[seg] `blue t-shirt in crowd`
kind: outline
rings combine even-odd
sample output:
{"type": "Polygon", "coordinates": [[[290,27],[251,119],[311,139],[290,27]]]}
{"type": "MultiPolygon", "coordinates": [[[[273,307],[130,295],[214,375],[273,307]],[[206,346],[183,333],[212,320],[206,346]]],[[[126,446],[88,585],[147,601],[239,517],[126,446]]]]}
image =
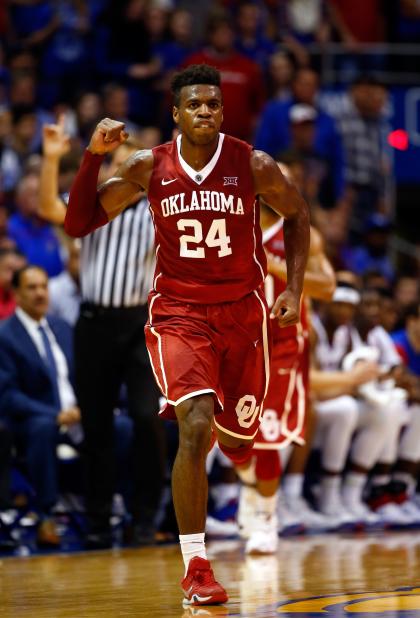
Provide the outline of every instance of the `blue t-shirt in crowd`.
{"type": "Polygon", "coordinates": [[[63,262],[61,254],[59,241],[53,229],[49,224],[41,222],[37,222],[32,219],[26,218],[19,213],[16,213],[10,217],[8,224],[8,236],[16,242],[17,247],[26,257],[29,263],[35,265],[43,267],[51,278],[63,272],[63,262]]]}
{"type": "Polygon", "coordinates": [[[391,335],[394,342],[407,367],[415,374],[420,377],[420,353],[416,352],[409,340],[406,332],[403,328],[402,330],[396,332],[391,335]]]}
{"type": "Polygon", "coordinates": [[[343,249],[342,255],[346,268],[358,275],[362,275],[369,271],[379,271],[389,282],[393,281],[396,273],[389,256],[385,254],[378,256],[371,255],[367,247],[363,246],[356,246],[343,249]]]}
{"type": "MultiPolygon", "coordinates": [[[[289,117],[291,107],[297,102],[292,98],[286,101],[271,100],[267,104],[262,113],[254,144],[255,148],[266,152],[274,158],[291,148],[291,142],[290,121],[289,117]]],[[[313,151],[322,157],[330,159],[332,163],[331,167],[334,178],[335,199],[341,198],[344,188],[344,159],[342,143],[333,118],[318,108],[317,114],[313,151]]]]}

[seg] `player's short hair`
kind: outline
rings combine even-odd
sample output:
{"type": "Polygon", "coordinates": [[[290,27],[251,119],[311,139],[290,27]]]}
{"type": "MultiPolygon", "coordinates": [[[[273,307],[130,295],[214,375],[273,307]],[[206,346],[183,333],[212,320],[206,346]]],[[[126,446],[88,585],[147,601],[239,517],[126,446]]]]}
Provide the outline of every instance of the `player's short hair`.
{"type": "Polygon", "coordinates": [[[189,66],[181,72],[176,73],[171,82],[171,89],[173,96],[174,104],[177,108],[179,106],[181,89],[186,86],[202,84],[220,87],[221,82],[220,73],[217,69],[206,64],[196,64],[189,66]]]}

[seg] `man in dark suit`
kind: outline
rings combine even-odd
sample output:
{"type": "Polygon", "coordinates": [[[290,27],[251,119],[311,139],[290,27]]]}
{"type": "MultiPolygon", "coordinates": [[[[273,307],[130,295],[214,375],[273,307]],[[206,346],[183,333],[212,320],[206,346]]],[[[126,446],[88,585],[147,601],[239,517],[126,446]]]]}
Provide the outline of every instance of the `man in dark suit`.
{"type": "Polygon", "coordinates": [[[14,442],[26,458],[28,468],[36,493],[40,515],[40,524],[38,530],[38,545],[56,546],[60,541],[50,512],[57,499],[57,470],[56,447],[60,433],[66,429],[71,431],[81,419],[71,381],[71,373],[73,365],[72,352],[72,331],[70,326],[60,318],[46,317],[48,306],[48,275],[43,269],[36,266],[27,266],[14,274],[13,283],[17,305],[16,312],[0,327],[0,416],[13,433],[14,442]]]}

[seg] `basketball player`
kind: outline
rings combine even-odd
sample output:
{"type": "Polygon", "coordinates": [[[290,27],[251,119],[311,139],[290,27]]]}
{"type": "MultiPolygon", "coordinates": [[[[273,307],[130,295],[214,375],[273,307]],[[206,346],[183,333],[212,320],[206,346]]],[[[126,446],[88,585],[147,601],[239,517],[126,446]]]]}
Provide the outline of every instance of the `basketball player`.
{"type": "Polygon", "coordinates": [[[172,88],[174,97],[173,118],[181,132],[176,140],[147,151],[139,151],[125,162],[113,177],[97,189],[97,173],[104,155],[118,147],[127,137],[123,123],[104,118],[96,127],[71,191],[64,229],[72,236],[80,236],[116,217],[140,188],[147,191],[155,224],[157,263],[154,285],[149,298],[149,321],[146,327],[146,340],[156,380],[167,402],[163,415],[176,417],[179,425],[179,447],[172,474],[173,496],[186,572],[182,584],[186,604],[197,605],[223,603],[227,601],[226,591],[215,579],[206,555],[204,536],[208,490],[205,463],[214,427],[222,451],[237,465],[247,460],[257,431],[264,398],[268,387],[270,358],[269,317],[262,289],[266,271],[266,260],[262,244],[257,195],[261,197],[280,215],[285,217],[284,229],[288,284],[270,311],[285,328],[298,322],[300,300],[309,244],[309,218],[307,205],[268,155],[220,132],[223,110],[219,71],[206,65],[192,65],[174,77],[172,88]]]}
{"type": "MultiPolygon", "coordinates": [[[[302,300],[299,323],[282,329],[274,320],[272,325],[273,343],[270,384],[264,406],[264,411],[253,450],[251,470],[238,469],[240,477],[253,484],[242,487],[240,511],[247,513],[245,535],[249,537],[246,546],[246,553],[275,553],[278,542],[278,529],[276,513],[277,493],[280,477],[280,449],[294,444],[303,445],[307,407],[307,396],[309,361],[309,333],[307,301],[302,300]]],[[[284,221],[262,202],[260,218],[264,246],[268,255],[268,274],[265,281],[266,298],[269,307],[273,306],[276,296],[286,288],[286,277],[284,239],[284,221]]],[[[305,274],[303,289],[306,296],[325,301],[331,300],[335,287],[334,271],[324,252],[322,239],[316,228],[311,228],[309,257],[305,274]]],[[[280,168],[286,177],[291,177],[287,166],[280,164],[280,168]]]]}

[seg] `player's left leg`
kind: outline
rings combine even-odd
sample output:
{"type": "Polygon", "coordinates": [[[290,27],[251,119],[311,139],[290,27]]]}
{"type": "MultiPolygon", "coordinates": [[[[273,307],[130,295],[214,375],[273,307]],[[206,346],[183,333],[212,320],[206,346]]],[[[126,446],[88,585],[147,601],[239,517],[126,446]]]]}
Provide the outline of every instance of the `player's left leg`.
{"type": "Polygon", "coordinates": [[[222,586],[214,579],[213,572],[207,559],[204,541],[208,491],[206,468],[206,459],[211,439],[211,430],[214,404],[213,397],[209,395],[202,395],[188,399],[175,407],[179,428],[179,446],[172,473],[172,490],[175,509],[180,535],[181,548],[186,569],[185,576],[181,584],[184,592],[184,603],[195,605],[205,605],[223,603],[229,598],[222,586]]]}
{"type": "MultiPolygon", "coordinates": [[[[256,483],[253,489],[255,493],[247,522],[248,530],[248,537],[245,549],[245,553],[256,555],[272,554],[277,551],[278,543],[277,493],[279,485],[281,472],[280,455],[278,450],[259,450],[254,450],[256,483]]],[[[246,500],[246,494],[241,496],[241,500],[246,500]]]]}

